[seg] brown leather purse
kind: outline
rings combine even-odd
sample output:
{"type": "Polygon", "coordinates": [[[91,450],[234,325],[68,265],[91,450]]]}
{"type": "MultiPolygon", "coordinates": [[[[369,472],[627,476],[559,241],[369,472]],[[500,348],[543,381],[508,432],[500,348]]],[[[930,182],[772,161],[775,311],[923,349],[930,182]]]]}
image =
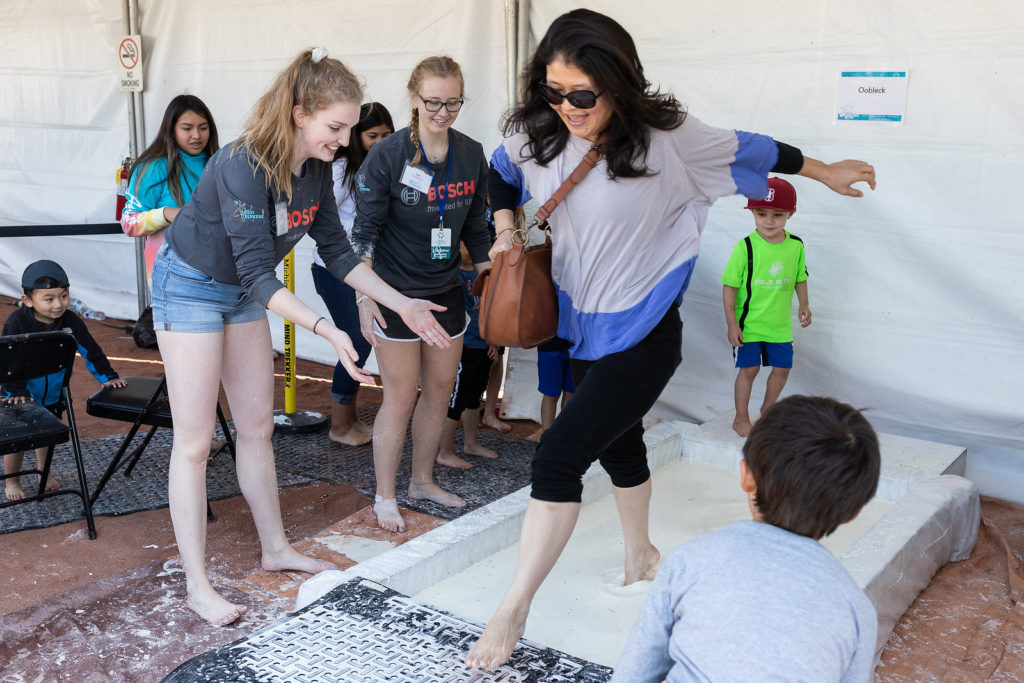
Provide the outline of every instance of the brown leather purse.
{"type": "Polygon", "coordinates": [[[594,167],[601,157],[600,149],[595,146],[589,150],[580,163],[549,200],[538,209],[533,225],[544,231],[547,236],[543,244],[529,246],[529,230],[521,227],[513,232],[511,249],[499,253],[492,262],[490,270],[480,273],[473,285],[472,294],[480,297],[479,325],[481,337],[493,345],[532,348],[556,336],[558,316],[557,296],[551,274],[551,259],[552,251],[548,221],[549,216],[570,191],[594,167]]]}

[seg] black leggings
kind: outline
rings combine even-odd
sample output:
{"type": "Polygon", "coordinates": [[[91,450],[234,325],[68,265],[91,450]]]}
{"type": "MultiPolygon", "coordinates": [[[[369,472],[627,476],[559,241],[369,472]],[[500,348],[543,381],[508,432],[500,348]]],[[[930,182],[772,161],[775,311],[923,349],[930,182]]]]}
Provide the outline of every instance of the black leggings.
{"type": "Polygon", "coordinates": [[[629,488],[644,484],[650,477],[643,437],[642,419],[658,398],[681,361],[681,339],[682,325],[677,307],[672,306],[655,328],[641,341],[632,348],[603,357],[595,361],[571,360],[577,390],[539,442],[532,464],[532,498],[551,502],[581,502],[582,477],[594,460],[599,460],[616,487],[629,488]]]}

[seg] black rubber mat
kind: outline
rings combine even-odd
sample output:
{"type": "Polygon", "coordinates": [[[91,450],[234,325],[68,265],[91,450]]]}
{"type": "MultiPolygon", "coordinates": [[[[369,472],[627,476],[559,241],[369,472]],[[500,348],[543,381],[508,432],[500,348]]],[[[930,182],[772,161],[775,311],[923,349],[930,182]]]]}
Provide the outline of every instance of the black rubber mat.
{"type": "Polygon", "coordinates": [[[289,617],[232,644],[214,649],[181,665],[165,678],[163,683],[192,683],[200,681],[224,683],[348,681],[362,683],[381,681],[410,682],[446,682],[597,683],[609,680],[613,670],[521,639],[509,661],[494,673],[467,669],[461,662],[482,631],[482,627],[417,601],[371,581],[358,579],[342,584],[316,602],[289,617]]]}
{"type": "MultiPolygon", "coordinates": [[[[452,519],[489,503],[528,484],[531,460],[536,444],[480,429],[480,443],[499,452],[497,461],[465,456],[476,465],[471,471],[435,466],[435,479],[440,486],[461,496],[468,503],[465,508],[448,508],[432,502],[411,500],[406,494],[409,482],[412,442],[407,438],[397,479],[399,502],[402,506],[445,519],[452,519]]],[[[375,491],[372,446],[350,447],[331,442],[326,428],[318,432],[302,434],[273,434],[279,486],[283,488],[323,481],[335,484],[348,484],[372,499],[375,491]]],[[[94,512],[98,517],[120,515],[167,506],[167,475],[173,431],[161,428],[156,433],[130,477],[125,477],[123,467],[110,480],[95,503],[94,512]]],[[[0,534],[55,525],[84,519],[82,503],[76,496],[59,496],[44,501],[0,509],[0,534]]],[[[81,440],[90,489],[100,480],[124,435],[113,436],[81,440]]],[[[208,465],[207,486],[209,500],[218,500],[240,494],[233,461],[225,450],[208,465]]],[[[58,480],[73,483],[78,481],[70,444],[55,448],[52,473],[58,480]]],[[[376,410],[372,405],[359,408],[360,417],[371,423],[376,410]]],[[[22,477],[26,493],[35,493],[38,477],[22,477]]],[[[462,453],[461,429],[456,438],[456,453],[462,453]]],[[[26,465],[34,461],[34,453],[25,455],[26,465]]],[[[137,435],[134,443],[139,443],[143,435],[137,435]]],[[[0,486],[0,501],[5,499],[0,486]]]]}

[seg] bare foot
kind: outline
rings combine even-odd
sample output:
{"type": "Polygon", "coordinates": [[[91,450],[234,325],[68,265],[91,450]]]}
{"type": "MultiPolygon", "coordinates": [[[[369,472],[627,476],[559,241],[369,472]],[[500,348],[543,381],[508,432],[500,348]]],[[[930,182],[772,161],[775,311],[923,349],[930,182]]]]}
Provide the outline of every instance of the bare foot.
{"type": "Polygon", "coordinates": [[[247,611],[247,607],[243,605],[238,605],[230,602],[211,589],[207,594],[194,596],[190,594],[186,600],[186,606],[213,626],[221,627],[226,626],[236,621],[247,611]]]}
{"type": "Polygon", "coordinates": [[[493,413],[489,414],[485,412],[480,423],[484,426],[502,433],[506,433],[510,432],[512,428],[509,424],[502,421],[495,415],[493,413]]]}
{"type": "Polygon", "coordinates": [[[372,437],[372,431],[368,432],[359,429],[358,425],[353,425],[346,431],[338,434],[333,427],[329,433],[329,439],[334,442],[344,445],[355,446],[361,446],[371,441],[372,437]]]}
{"type": "Polygon", "coordinates": [[[535,442],[539,442],[541,437],[545,430],[542,426],[537,431],[526,437],[526,441],[527,440],[535,442]]]}
{"type": "Polygon", "coordinates": [[[399,512],[396,499],[394,498],[385,499],[377,494],[373,508],[375,514],[377,518],[378,526],[385,530],[393,532],[405,532],[405,523],[399,512]]]}
{"type": "Polygon", "coordinates": [[[357,430],[366,434],[372,434],[373,426],[360,420],[356,420],[354,425],[357,430]]]}
{"type": "Polygon", "coordinates": [[[22,488],[18,479],[8,479],[5,488],[5,494],[8,501],[23,500],[26,496],[22,488]]]}
{"type": "Polygon", "coordinates": [[[226,442],[218,440],[212,440],[209,453],[211,457],[219,453],[223,449],[227,446],[226,442]]]}
{"type": "Polygon", "coordinates": [[[325,570],[338,569],[337,565],[327,561],[321,560],[301,554],[289,545],[275,553],[263,552],[261,562],[262,569],[269,571],[283,571],[288,570],[299,571],[311,574],[315,574],[325,570]]]}
{"type": "Polygon", "coordinates": [[[752,425],[749,418],[742,418],[738,417],[734,419],[732,426],[737,434],[742,437],[747,437],[752,429],[752,425]]]}
{"type": "Polygon", "coordinates": [[[465,444],[463,448],[463,452],[468,455],[472,455],[489,459],[496,459],[499,457],[497,452],[491,449],[485,447],[478,443],[473,444],[465,444]]]}
{"type": "Polygon", "coordinates": [[[523,635],[529,608],[504,610],[499,607],[499,611],[492,616],[479,640],[475,643],[464,660],[465,665],[471,668],[481,668],[493,671],[507,662],[516,644],[523,635]]]}
{"type": "Polygon", "coordinates": [[[438,464],[456,469],[467,470],[472,468],[473,464],[466,461],[453,453],[450,452],[446,453],[439,453],[436,459],[438,464]]]}
{"type": "Polygon", "coordinates": [[[629,585],[641,580],[649,580],[653,579],[656,572],[656,567],[661,558],[660,553],[656,547],[649,545],[646,550],[632,557],[627,557],[625,562],[624,585],[629,585]]]}
{"type": "Polygon", "coordinates": [[[47,477],[47,482],[45,487],[45,491],[51,491],[59,489],[61,487],[61,483],[51,474],[47,477]]]}
{"type": "Polygon", "coordinates": [[[461,508],[466,506],[465,500],[456,495],[445,491],[431,481],[421,483],[411,481],[408,491],[409,497],[417,500],[426,499],[448,507],[461,508]]]}

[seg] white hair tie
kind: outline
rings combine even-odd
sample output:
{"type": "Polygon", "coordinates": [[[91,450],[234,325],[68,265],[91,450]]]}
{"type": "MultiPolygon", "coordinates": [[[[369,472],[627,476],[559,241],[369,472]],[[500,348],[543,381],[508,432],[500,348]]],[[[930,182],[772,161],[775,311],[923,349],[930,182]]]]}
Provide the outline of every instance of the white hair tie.
{"type": "Polygon", "coordinates": [[[322,60],[328,55],[328,51],[326,47],[322,46],[313,48],[311,58],[313,63],[318,63],[322,60]]]}

